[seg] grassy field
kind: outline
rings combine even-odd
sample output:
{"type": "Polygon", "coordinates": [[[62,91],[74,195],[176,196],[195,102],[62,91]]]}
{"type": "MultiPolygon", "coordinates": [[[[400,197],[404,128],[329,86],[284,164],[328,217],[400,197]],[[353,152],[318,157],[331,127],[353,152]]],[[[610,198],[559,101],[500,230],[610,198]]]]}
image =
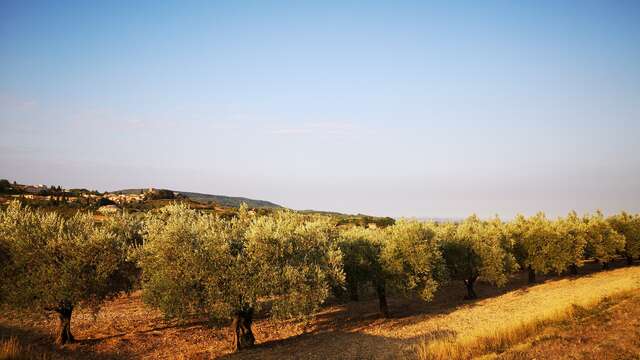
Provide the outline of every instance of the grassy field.
{"type": "Polygon", "coordinates": [[[533,286],[527,286],[524,273],[516,276],[505,289],[498,289],[482,284],[478,287],[479,300],[471,302],[461,300],[465,289],[459,284],[452,284],[438,293],[433,303],[391,300],[392,319],[380,319],[377,314],[377,303],[372,300],[343,304],[329,304],[309,322],[275,322],[258,319],[254,324],[258,347],[240,354],[231,354],[230,331],[224,327],[211,326],[198,319],[184,323],[165,321],[159,313],[143,306],[138,293],[111,301],[95,316],[87,311],[80,311],[73,317],[72,330],[79,341],[60,350],[53,348],[50,332],[54,329],[55,318],[32,319],[4,310],[0,322],[0,335],[10,349],[26,349],[45,358],[188,358],[205,359],[218,357],[260,359],[302,358],[309,359],[360,359],[433,358],[447,349],[462,357],[483,355],[487,358],[501,357],[510,359],[537,358],[639,358],[640,266],[622,267],[607,271],[596,271],[598,265],[592,264],[578,277],[550,277],[533,286]],[[7,341],[12,335],[16,339],[7,341]]]}

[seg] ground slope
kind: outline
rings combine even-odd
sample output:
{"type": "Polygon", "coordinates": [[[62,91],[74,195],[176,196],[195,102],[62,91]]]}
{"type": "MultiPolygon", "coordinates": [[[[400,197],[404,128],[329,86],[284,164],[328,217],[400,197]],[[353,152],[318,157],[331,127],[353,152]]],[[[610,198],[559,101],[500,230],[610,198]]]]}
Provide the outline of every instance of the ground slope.
{"type": "MultiPolygon", "coordinates": [[[[459,284],[453,284],[439,293],[432,304],[394,300],[390,302],[393,319],[381,319],[377,317],[375,300],[326,306],[312,321],[307,323],[291,322],[276,323],[259,319],[255,323],[255,331],[258,344],[257,348],[240,354],[231,354],[230,331],[226,328],[207,327],[205,323],[196,321],[180,324],[164,321],[158,312],[148,309],[140,302],[140,293],[117,299],[105,306],[95,319],[87,312],[78,312],[72,322],[73,331],[80,342],[69,346],[62,352],[55,353],[52,357],[133,358],[214,358],[221,357],[259,359],[374,359],[416,358],[416,344],[422,341],[445,336],[467,337],[476,334],[545,316],[574,304],[585,305],[617,292],[627,290],[640,290],[640,266],[624,267],[608,271],[595,271],[597,265],[591,265],[591,273],[575,278],[551,278],[539,285],[527,286],[525,273],[517,276],[506,289],[499,290],[484,284],[479,285],[478,292],[482,299],[472,302],[461,301],[465,289],[459,284]]],[[[37,347],[50,349],[48,335],[54,327],[54,318],[43,321],[28,320],[7,312],[0,319],[0,337],[15,333],[23,343],[30,343],[37,347]]]]}

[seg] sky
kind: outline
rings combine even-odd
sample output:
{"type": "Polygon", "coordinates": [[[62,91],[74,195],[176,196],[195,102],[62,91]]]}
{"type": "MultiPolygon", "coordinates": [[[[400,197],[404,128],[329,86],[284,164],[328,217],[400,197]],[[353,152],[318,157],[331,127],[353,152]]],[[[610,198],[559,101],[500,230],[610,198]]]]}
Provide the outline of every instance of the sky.
{"type": "Polygon", "coordinates": [[[474,213],[486,217],[496,214],[505,218],[542,211],[553,217],[574,209],[580,213],[601,209],[607,214],[623,210],[640,212],[640,1],[190,1],[0,1],[0,177],[24,183],[84,187],[104,191],[125,188],[152,187],[264,199],[295,209],[314,209],[399,217],[462,217],[474,213]]]}

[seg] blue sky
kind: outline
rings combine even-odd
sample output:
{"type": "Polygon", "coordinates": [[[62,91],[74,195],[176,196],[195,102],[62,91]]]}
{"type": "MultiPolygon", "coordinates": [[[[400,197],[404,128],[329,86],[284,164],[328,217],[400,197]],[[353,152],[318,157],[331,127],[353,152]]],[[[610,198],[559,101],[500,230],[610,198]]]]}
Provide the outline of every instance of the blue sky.
{"type": "Polygon", "coordinates": [[[391,216],[456,217],[470,214],[510,216],[542,210],[555,217],[571,210],[640,211],[640,1],[490,1],[474,2],[231,1],[225,2],[1,1],[0,6],[0,177],[23,182],[89,187],[101,190],[149,186],[265,199],[298,209],[318,209],[391,216]]]}

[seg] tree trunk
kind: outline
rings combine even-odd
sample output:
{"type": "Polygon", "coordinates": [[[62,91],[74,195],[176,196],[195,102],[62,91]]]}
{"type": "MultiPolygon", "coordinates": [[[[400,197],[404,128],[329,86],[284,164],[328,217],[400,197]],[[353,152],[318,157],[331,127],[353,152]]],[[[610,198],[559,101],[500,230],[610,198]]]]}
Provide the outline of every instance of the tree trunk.
{"type": "Polygon", "coordinates": [[[251,308],[247,310],[238,311],[234,316],[232,324],[232,328],[234,332],[234,338],[233,347],[235,351],[239,351],[253,346],[255,342],[255,338],[252,332],[251,328],[253,316],[253,309],[251,308]]]}
{"type": "Polygon", "coordinates": [[[61,346],[74,341],[74,338],[72,334],[70,329],[73,306],[67,301],[63,301],[65,302],[61,302],[59,307],[55,309],[59,316],[59,320],[56,339],[56,343],[61,346]]]}
{"type": "Polygon", "coordinates": [[[633,257],[631,255],[627,255],[626,258],[627,262],[627,265],[633,265],[633,257]]]}
{"type": "Polygon", "coordinates": [[[474,284],[477,279],[477,276],[473,276],[469,278],[464,280],[465,285],[467,290],[467,294],[464,299],[467,300],[476,299],[477,295],[474,289],[474,284]]]}
{"type": "Polygon", "coordinates": [[[578,275],[578,268],[576,264],[571,264],[569,267],[569,271],[571,275],[578,275]]]}
{"type": "Polygon", "coordinates": [[[349,297],[351,301],[357,301],[359,300],[358,293],[358,285],[356,281],[349,281],[347,285],[349,293],[349,297]]]}
{"type": "Polygon", "coordinates": [[[602,269],[604,270],[608,270],[609,268],[609,262],[607,261],[603,261],[602,264],[602,269]]]}
{"type": "Polygon", "coordinates": [[[528,266],[528,281],[530,284],[536,282],[536,274],[534,269],[530,266],[528,266]]]}
{"type": "Polygon", "coordinates": [[[378,296],[380,313],[386,318],[389,318],[389,313],[386,295],[386,290],[384,281],[376,285],[376,291],[378,296]]]}

